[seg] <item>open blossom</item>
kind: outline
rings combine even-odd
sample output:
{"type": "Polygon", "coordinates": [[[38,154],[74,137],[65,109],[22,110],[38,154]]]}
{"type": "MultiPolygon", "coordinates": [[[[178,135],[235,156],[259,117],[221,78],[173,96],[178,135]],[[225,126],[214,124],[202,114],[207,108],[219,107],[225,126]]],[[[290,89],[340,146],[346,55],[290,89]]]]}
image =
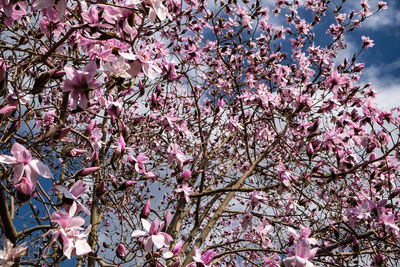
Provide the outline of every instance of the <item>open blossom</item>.
{"type": "Polygon", "coordinates": [[[27,249],[27,247],[20,246],[14,247],[11,241],[5,238],[3,242],[3,248],[0,252],[0,266],[4,266],[6,267],[10,266],[14,266],[15,261],[25,254],[27,249]]]}
{"type": "MultiPolygon", "coordinates": [[[[69,189],[67,186],[63,185],[57,185],[52,188],[53,191],[58,191],[63,193],[64,197],[65,198],[69,200],[69,202],[75,203],[77,207],[76,211],[76,215],[82,209],[85,213],[90,214],[89,210],[78,200],[78,197],[85,193],[87,189],[86,184],[84,181],[80,180],[75,183],[69,189]]],[[[67,212],[70,210],[72,204],[67,201],[66,202],[63,206],[67,212]]]]}
{"type": "Polygon", "coordinates": [[[312,262],[310,260],[316,255],[318,248],[316,248],[310,249],[310,243],[308,238],[302,238],[301,240],[295,241],[293,246],[295,251],[294,255],[283,260],[283,263],[285,267],[312,267],[314,266],[312,262]]]}
{"type": "Polygon", "coordinates": [[[195,193],[189,185],[185,184],[181,184],[178,189],[175,190],[175,192],[183,196],[188,203],[190,203],[191,202],[190,195],[195,193]]]}
{"type": "Polygon", "coordinates": [[[53,237],[53,241],[58,240],[60,237],[62,241],[62,246],[64,255],[69,259],[71,258],[71,255],[79,257],[87,254],[92,251],[85,238],[89,235],[91,229],[91,225],[81,234],[81,227],[85,222],[84,218],[78,217],[73,217],[76,211],[77,207],[75,201],[71,207],[68,213],[64,211],[58,211],[54,212],[51,216],[51,221],[56,222],[60,225],[60,229],[53,229],[52,232],[53,237]]]}
{"type": "Polygon", "coordinates": [[[166,233],[162,232],[161,232],[166,224],[164,222],[158,223],[158,219],[155,219],[150,225],[150,222],[145,219],[141,219],[143,227],[145,231],[137,230],[136,230],[132,233],[132,237],[144,237],[146,238],[142,241],[145,247],[145,251],[148,252],[152,251],[153,245],[153,244],[159,249],[163,247],[167,247],[169,246],[171,241],[173,240],[171,236],[166,233]]]}
{"type": "Polygon", "coordinates": [[[151,57],[152,53],[149,48],[144,48],[140,50],[135,54],[131,52],[127,53],[123,52],[119,54],[124,58],[128,60],[133,60],[133,63],[130,64],[130,69],[128,72],[132,77],[135,76],[142,70],[145,75],[151,79],[155,79],[157,73],[161,73],[162,71],[156,64],[156,63],[151,57]]]}
{"type": "Polygon", "coordinates": [[[162,0],[148,0],[144,2],[150,7],[149,17],[151,22],[154,23],[157,16],[162,22],[168,18],[172,21],[172,17],[169,13],[167,8],[163,5],[162,0]]]}
{"type": "Polygon", "coordinates": [[[259,203],[264,203],[267,199],[268,198],[264,197],[264,196],[263,192],[257,192],[255,189],[250,197],[250,199],[249,203],[252,207],[256,207],[259,203]]]}
{"type": "Polygon", "coordinates": [[[55,5],[56,5],[58,12],[58,18],[61,19],[64,15],[65,14],[67,1],[65,0],[57,0],[59,1],[53,0],[39,0],[33,4],[33,7],[37,10],[39,10],[51,8],[55,5]]]}
{"type": "Polygon", "coordinates": [[[13,184],[16,185],[18,184],[24,175],[34,186],[37,182],[37,176],[40,175],[46,178],[51,178],[52,176],[51,172],[47,165],[41,162],[37,159],[33,158],[31,154],[25,147],[18,143],[14,143],[11,149],[11,153],[13,156],[4,155],[0,155],[0,162],[5,163],[13,167],[14,171],[14,175],[13,184]]]}
{"type": "Polygon", "coordinates": [[[64,92],[71,92],[72,104],[72,108],[76,109],[78,105],[81,109],[86,110],[89,101],[88,97],[90,91],[100,86],[101,85],[98,81],[94,80],[94,78],[97,69],[95,61],[91,61],[86,67],[84,71],[77,70],[70,66],[67,66],[64,68],[68,79],[64,80],[62,87],[64,92]]]}
{"type": "Polygon", "coordinates": [[[106,62],[103,67],[103,69],[106,74],[109,78],[114,77],[120,77],[128,79],[131,78],[131,75],[127,72],[130,68],[129,64],[126,63],[124,58],[122,57],[118,58],[115,62],[106,62]]]}
{"type": "Polygon", "coordinates": [[[363,48],[364,46],[367,50],[369,47],[373,47],[374,45],[373,40],[372,40],[368,37],[364,36],[360,37],[362,38],[362,42],[363,48]]]}
{"type": "Polygon", "coordinates": [[[172,164],[174,160],[177,160],[181,162],[182,164],[185,160],[185,156],[183,152],[181,152],[178,144],[171,144],[168,149],[167,151],[168,155],[168,164],[172,164]]]}
{"type": "Polygon", "coordinates": [[[399,236],[399,232],[400,232],[399,228],[396,224],[394,220],[395,220],[395,216],[396,215],[392,214],[387,215],[383,214],[380,219],[380,220],[383,224],[385,227],[386,231],[391,232],[393,232],[395,236],[399,236]]]}
{"type": "Polygon", "coordinates": [[[208,265],[217,253],[211,250],[208,250],[202,254],[199,248],[195,246],[194,249],[195,254],[193,257],[193,262],[192,262],[187,266],[190,267],[195,267],[201,265],[199,266],[207,267],[211,265],[208,265]]]}

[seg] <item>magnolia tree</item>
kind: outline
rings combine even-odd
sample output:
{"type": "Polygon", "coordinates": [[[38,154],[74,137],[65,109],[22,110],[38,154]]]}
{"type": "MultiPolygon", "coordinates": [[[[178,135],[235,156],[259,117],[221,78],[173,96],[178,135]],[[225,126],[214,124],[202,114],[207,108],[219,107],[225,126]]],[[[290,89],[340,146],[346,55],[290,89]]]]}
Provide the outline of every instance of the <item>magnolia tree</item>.
{"type": "Polygon", "coordinates": [[[347,6],[346,1],[308,0],[254,2],[230,0],[207,4],[204,0],[148,0],[90,1],[42,0],[24,1],[2,0],[0,4],[1,25],[0,58],[0,178],[0,223],[3,246],[0,252],[1,265],[70,266],[293,266],[399,266],[399,242],[399,110],[383,111],[374,102],[375,91],[369,85],[358,82],[365,65],[357,60],[362,51],[373,46],[373,41],[364,35],[359,41],[359,52],[351,58],[339,58],[340,51],[346,48],[345,35],[358,28],[371,16],[387,7],[383,0],[373,5],[366,0],[347,6]]]}

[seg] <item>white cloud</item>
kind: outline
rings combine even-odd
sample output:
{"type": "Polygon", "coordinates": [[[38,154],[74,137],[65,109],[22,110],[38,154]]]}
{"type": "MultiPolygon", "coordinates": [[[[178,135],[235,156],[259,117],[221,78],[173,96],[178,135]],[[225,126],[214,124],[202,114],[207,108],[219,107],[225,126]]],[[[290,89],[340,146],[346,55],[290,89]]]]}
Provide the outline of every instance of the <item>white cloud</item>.
{"type": "Polygon", "coordinates": [[[374,30],[382,29],[384,27],[394,27],[400,25],[400,10],[393,6],[386,10],[382,10],[376,14],[367,19],[363,25],[363,27],[365,27],[374,30]]]}
{"type": "MultiPolygon", "coordinates": [[[[376,14],[366,19],[366,20],[362,25],[362,29],[380,30],[385,27],[395,27],[400,25],[400,9],[396,6],[395,1],[387,1],[389,8],[385,10],[381,10],[376,14]]],[[[352,10],[358,13],[361,9],[361,0],[354,0],[350,1],[347,1],[347,4],[343,10],[344,12],[348,13],[352,10]]],[[[377,5],[380,0],[369,0],[368,2],[370,7],[370,11],[373,12],[377,11],[377,5]]]]}
{"type": "Polygon", "coordinates": [[[364,70],[361,80],[364,83],[371,82],[373,87],[378,93],[376,97],[376,101],[380,107],[386,110],[396,107],[400,107],[400,77],[396,77],[393,73],[400,69],[400,59],[398,59],[392,63],[388,64],[381,64],[374,66],[369,67],[364,70]]]}

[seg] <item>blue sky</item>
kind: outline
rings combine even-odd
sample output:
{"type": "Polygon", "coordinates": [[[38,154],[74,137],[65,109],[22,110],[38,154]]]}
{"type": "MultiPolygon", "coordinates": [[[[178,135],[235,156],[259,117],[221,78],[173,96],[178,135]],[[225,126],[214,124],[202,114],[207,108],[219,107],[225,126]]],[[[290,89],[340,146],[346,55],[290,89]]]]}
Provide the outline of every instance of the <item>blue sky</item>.
{"type": "MultiPolygon", "coordinates": [[[[341,53],[351,59],[351,55],[359,50],[361,43],[361,36],[364,35],[369,37],[374,40],[375,46],[364,51],[358,61],[365,63],[365,69],[361,78],[361,82],[371,82],[374,89],[379,92],[376,99],[380,107],[387,109],[399,106],[400,94],[400,4],[392,0],[387,1],[389,9],[380,11],[379,13],[371,17],[364,23],[362,27],[349,34],[346,39],[349,43],[349,47],[341,53]]],[[[362,0],[350,0],[350,6],[357,6],[362,0]]],[[[377,0],[370,0],[371,9],[375,11],[377,0]]]]}

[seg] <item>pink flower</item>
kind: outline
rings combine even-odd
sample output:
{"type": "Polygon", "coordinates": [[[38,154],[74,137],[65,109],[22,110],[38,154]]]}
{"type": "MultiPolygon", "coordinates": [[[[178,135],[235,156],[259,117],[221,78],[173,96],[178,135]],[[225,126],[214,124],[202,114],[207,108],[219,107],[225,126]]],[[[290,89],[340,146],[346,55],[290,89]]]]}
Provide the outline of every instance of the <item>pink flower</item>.
{"type": "Polygon", "coordinates": [[[14,156],[0,155],[0,162],[8,164],[14,168],[14,175],[13,184],[16,185],[21,179],[24,174],[29,181],[35,186],[37,182],[37,176],[40,175],[46,178],[51,178],[52,176],[51,172],[47,165],[44,164],[37,159],[33,158],[31,154],[25,147],[18,143],[14,143],[11,149],[11,154],[14,156]]]}
{"type": "Polygon", "coordinates": [[[314,266],[312,262],[309,261],[316,255],[318,248],[316,248],[310,249],[310,243],[308,238],[302,238],[302,239],[298,241],[294,241],[294,243],[295,255],[284,260],[283,263],[285,267],[312,267],[314,266]]]}
{"type": "Polygon", "coordinates": [[[91,225],[82,233],[79,231],[83,228],[80,227],[86,222],[83,218],[79,217],[72,217],[75,213],[77,207],[75,201],[71,207],[68,213],[64,211],[58,211],[54,212],[51,216],[51,221],[56,222],[60,225],[60,229],[53,229],[52,232],[53,237],[53,241],[57,240],[61,237],[64,255],[69,259],[71,258],[71,255],[79,257],[87,254],[92,251],[85,238],[85,237],[89,235],[91,229],[91,225]]]}
{"type": "Polygon", "coordinates": [[[378,7],[378,9],[387,9],[388,7],[386,2],[384,1],[379,1],[377,5],[378,7]]]}
{"type": "Polygon", "coordinates": [[[151,79],[155,79],[157,73],[161,73],[163,71],[154,63],[156,62],[152,60],[151,56],[152,52],[147,48],[144,48],[140,50],[135,54],[131,52],[127,53],[122,52],[120,54],[123,58],[134,61],[130,66],[131,69],[128,72],[132,77],[137,75],[140,69],[142,70],[145,75],[151,79]]]}
{"type": "Polygon", "coordinates": [[[192,190],[191,186],[190,188],[187,184],[181,184],[178,189],[177,189],[174,191],[180,195],[183,195],[186,201],[189,203],[191,202],[190,195],[196,193],[192,190]]]}
{"type": "Polygon", "coordinates": [[[55,4],[58,10],[58,18],[60,19],[64,16],[66,9],[66,0],[57,0],[59,1],[53,0],[39,0],[33,4],[33,7],[37,10],[47,9],[52,8],[55,4]]]}
{"type": "Polygon", "coordinates": [[[372,40],[368,37],[364,36],[360,37],[362,38],[362,42],[363,48],[364,46],[367,50],[369,47],[373,47],[374,45],[373,40],[372,40]]]}
{"type": "Polygon", "coordinates": [[[190,267],[195,267],[201,265],[199,266],[207,267],[210,265],[206,265],[211,262],[211,261],[217,253],[210,250],[208,250],[202,254],[199,248],[195,246],[194,248],[195,254],[193,257],[193,262],[192,262],[187,266],[190,267]]]}
{"type": "Polygon", "coordinates": [[[185,181],[187,181],[190,177],[192,173],[189,169],[185,169],[181,174],[181,178],[185,181]]]}
{"type": "Polygon", "coordinates": [[[383,224],[385,227],[386,231],[391,232],[393,232],[395,236],[398,236],[400,231],[398,226],[396,224],[394,220],[395,220],[395,216],[394,214],[390,214],[388,215],[382,214],[380,220],[383,224]]]}
{"type": "Polygon", "coordinates": [[[139,173],[144,173],[146,172],[145,165],[146,164],[150,162],[148,157],[147,157],[145,153],[140,153],[136,158],[134,157],[130,157],[130,160],[135,161],[135,170],[139,173]]]}
{"type": "Polygon", "coordinates": [[[100,86],[101,85],[98,81],[94,80],[94,78],[97,69],[95,61],[91,61],[86,67],[84,71],[76,70],[72,66],[67,66],[64,68],[67,75],[68,79],[64,80],[62,87],[64,92],[71,92],[72,104],[72,108],[76,109],[78,105],[81,109],[86,110],[89,101],[88,99],[88,95],[90,91],[100,86]]]}
{"type": "Polygon", "coordinates": [[[3,242],[3,250],[0,250],[0,266],[13,266],[14,262],[26,253],[27,247],[18,246],[14,248],[12,242],[5,238],[3,242]]]}
{"type": "Polygon", "coordinates": [[[140,216],[142,218],[147,219],[150,213],[150,203],[148,200],[147,202],[141,211],[140,216]]]}
{"type": "Polygon", "coordinates": [[[74,157],[77,156],[83,155],[83,154],[87,153],[87,150],[83,149],[80,149],[72,148],[69,152],[70,155],[74,157]]]}
{"type": "Polygon", "coordinates": [[[256,207],[260,202],[262,203],[268,199],[262,195],[265,195],[261,192],[258,192],[254,190],[251,195],[249,203],[252,207],[256,207]]]}
{"type": "MultiPolygon", "coordinates": [[[[69,189],[67,186],[63,185],[58,185],[54,186],[51,190],[53,191],[57,191],[62,192],[65,198],[70,200],[74,203],[75,203],[77,207],[76,212],[74,215],[78,214],[80,210],[83,210],[85,213],[90,214],[89,210],[82,204],[78,201],[78,197],[80,196],[87,191],[86,183],[84,181],[80,180],[75,183],[69,189]]],[[[67,213],[70,209],[72,204],[65,203],[63,206],[67,213]]]]}
{"type": "Polygon", "coordinates": [[[78,175],[83,176],[85,176],[95,172],[101,168],[97,166],[93,166],[95,167],[88,167],[83,169],[78,172],[78,175]]]}
{"type": "Polygon", "coordinates": [[[151,1],[146,1],[146,4],[150,6],[150,8],[149,17],[151,22],[154,23],[157,16],[160,20],[160,21],[164,21],[167,17],[171,20],[172,20],[172,18],[168,11],[168,9],[163,5],[162,0],[149,0],[151,1]]]}
{"type": "Polygon", "coordinates": [[[103,70],[104,72],[109,78],[114,77],[120,77],[128,79],[132,77],[128,72],[127,72],[130,68],[129,64],[124,61],[126,60],[122,57],[119,57],[117,61],[110,63],[112,62],[106,62],[103,66],[103,70]]]}
{"type": "Polygon", "coordinates": [[[256,228],[256,232],[260,238],[261,240],[262,248],[265,249],[266,249],[272,245],[270,240],[268,237],[268,235],[272,232],[270,232],[273,227],[273,226],[268,223],[264,217],[263,221],[260,222],[256,228]]]}
{"type": "Polygon", "coordinates": [[[132,237],[140,237],[144,236],[145,238],[143,242],[143,243],[145,247],[145,251],[148,252],[152,251],[153,245],[153,244],[159,249],[163,247],[168,247],[171,241],[173,240],[171,236],[170,236],[166,233],[160,231],[164,228],[164,222],[161,222],[160,226],[157,219],[156,219],[150,224],[147,220],[142,218],[141,220],[142,222],[143,227],[145,231],[137,230],[136,230],[132,233],[132,237]]]}
{"type": "Polygon", "coordinates": [[[28,200],[35,189],[35,185],[29,180],[27,178],[23,177],[18,184],[15,185],[17,192],[17,196],[20,201],[24,202],[28,200]]]}
{"type": "Polygon", "coordinates": [[[177,160],[181,162],[182,164],[185,160],[185,155],[180,150],[179,145],[175,144],[171,144],[168,149],[167,151],[168,155],[168,164],[172,164],[174,160],[177,160]]]}
{"type": "Polygon", "coordinates": [[[118,243],[117,250],[117,255],[120,257],[125,257],[128,253],[128,252],[125,247],[121,242],[119,245],[118,243]]]}

